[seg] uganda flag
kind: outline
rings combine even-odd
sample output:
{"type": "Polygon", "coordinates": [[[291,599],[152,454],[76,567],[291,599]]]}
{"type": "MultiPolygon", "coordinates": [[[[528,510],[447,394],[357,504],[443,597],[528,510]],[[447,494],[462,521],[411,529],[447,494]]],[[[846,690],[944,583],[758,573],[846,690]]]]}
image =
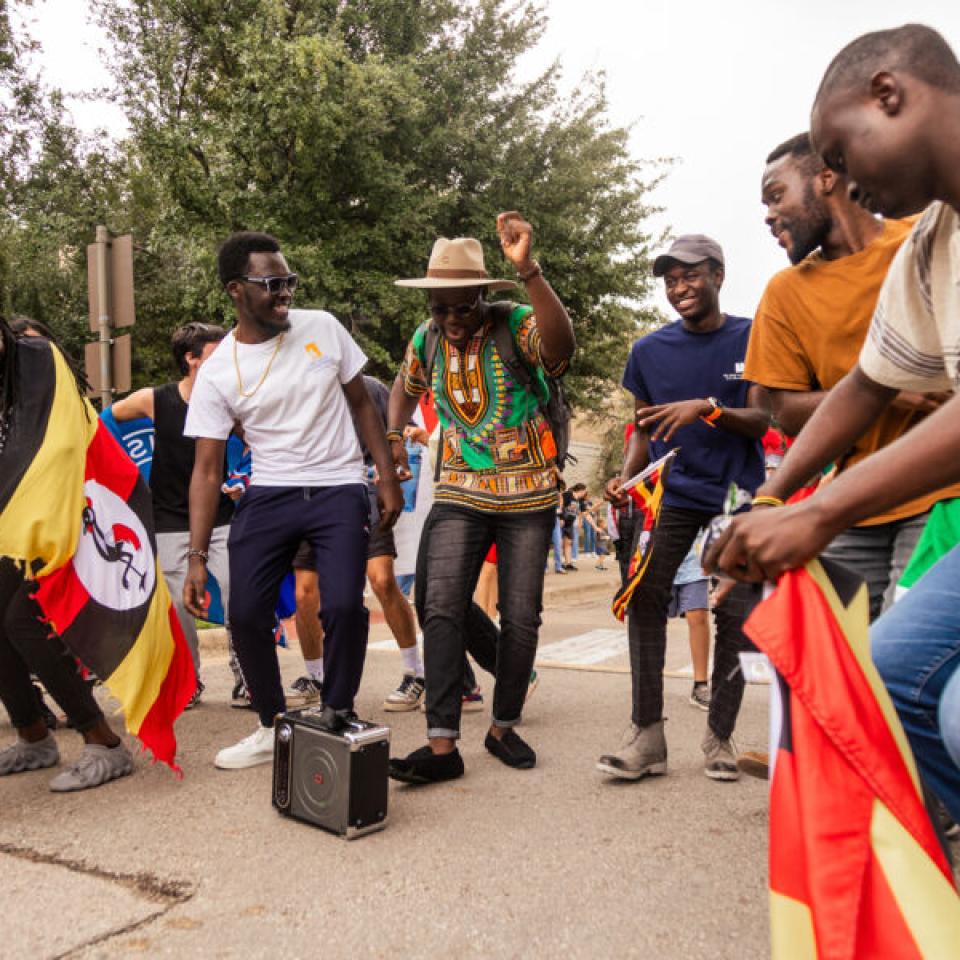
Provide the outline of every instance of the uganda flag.
{"type": "Polygon", "coordinates": [[[622,622],[625,618],[628,606],[636,589],[643,577],[649,564],[653,547],[653,536],[659,516],[664,487],[673,462],[679,451],[678,447],[623,484],[622,489],[632,500],[637,517],[643,522],[635,524],[636,542],[628,568],[626,584],[615,595],[612,605],[613,614],[622,622]]]}
{"type": "Polygon", "coordinates": [[[58,349],[37,337],[17,341],[17,397],[7,441],[0,453],[0,555],[24,562],[37,579],[36,599],[46,619],[78,660],[102,679],[123,709],[127,727],[155,756],[178,771],[173,723],[195,691],[193,662],[157,561],[150,495],[135,466],[77,390],[74,378],[58,349]]]}
{"type": "Polygon", "coordinates": [[[775,960],[851,960],[862,958],[956,958],[960,953],[960,906],[949,867],[925,807],[915,762],[895,710],[870,657],[866,585],[844,568],[826,561],[812,561],[806,568],[785,573],[771,596],[759,605],[745,626],[745,632],[769,658],[779,674],[773,690],[774,728],[771,756],[770,836],[770,885],[772,956],[775,960]]]}

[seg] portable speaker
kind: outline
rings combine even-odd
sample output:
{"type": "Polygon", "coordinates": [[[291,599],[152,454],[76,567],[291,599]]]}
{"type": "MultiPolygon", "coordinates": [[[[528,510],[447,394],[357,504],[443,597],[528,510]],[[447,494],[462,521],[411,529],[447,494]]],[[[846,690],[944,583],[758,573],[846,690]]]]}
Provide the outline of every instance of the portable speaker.
{"type": "Polygon", "coordinates": [[[389,728],[364,721],[351,722],[342,730],[334,734],[319,725],[322,707],[313,707],[284,713],[276,722],[273,786],[273,804],[283,814],[321,827],[349,839],[383,828],[386,824],[388,796],[389,728]]]}

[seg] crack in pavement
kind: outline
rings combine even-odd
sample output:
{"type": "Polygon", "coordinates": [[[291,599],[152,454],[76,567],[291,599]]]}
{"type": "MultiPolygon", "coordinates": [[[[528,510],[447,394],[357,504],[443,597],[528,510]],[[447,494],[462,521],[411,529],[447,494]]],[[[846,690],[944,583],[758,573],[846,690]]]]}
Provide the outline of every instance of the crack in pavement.
{"type": "Polygon", "coordinates": [[[148,902],[162,904],[161,908],[138,920],[108,931],[52,957],[52,960],[66,960],[89,948],[138,929],[163,916],[173,908],[190,900],[195,895],[195,888],[187,882],[163,879],[144,871],[136,873],[123,873],[110,871],[88,863],[0,841],[0,853],[33,863],[61,867],[76,873],[111,882],[128,890],[148,902]]]}

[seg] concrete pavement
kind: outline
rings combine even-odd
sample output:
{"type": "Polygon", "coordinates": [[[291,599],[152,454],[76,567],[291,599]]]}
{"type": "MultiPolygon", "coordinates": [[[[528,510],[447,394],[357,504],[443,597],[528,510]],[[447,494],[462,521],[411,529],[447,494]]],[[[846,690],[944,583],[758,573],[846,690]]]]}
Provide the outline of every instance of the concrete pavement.
{"type": "MultiPolygon", "coordinates": [[[[226,773],[211,766],[215,751],[252,731],[255,718],[229,706],[230,676],[223,653],[207,650],[204,703],[177,723],[184,780],[140,758],[134,776],[87,793],[54,796],[45,789],[50,770],[0,780],[0,901],[11,918],[0,953],[7,957],[123,957],[128,955],[206,957],[431,957],[445,955],[499,957],[596,956],[753,958],[767,955],[766,785],[758,781],[718,784],[704,777],[699,746],[706,714],[688,704],[689,679],[665,680],[671,770],[667,777],[631,784],[609,782],[593,770],[596,756],[616,744],[629,716],[629,685],[607,601],[616,576],[585,569],[562,578],[549,574],[542,651],[598,629],[612,629],[611,657],[587,669],[542,667],[540,685],[527,710],[522,731],[540,755],[534,771],[509,771],[482,749],[488,715],[465,715],[462,746],[468,774],[458,782],[420,789],[391,784],[388,829],[351,843],[276,814],[270,804],[270,766],[226,773]]],[[[423,714],[383,714],[382,698],[399,680],[400,662],[394,650],[376,648],[386,629],[377,625],[358,704],[360,715],[385,720],[393,727],[393,753],[404,753],[424,742],[423,714]]],[[[764,743],[767,688],[749,686],[738,733],[749,746],[764,743]]],[[[686,638],[682,627],[672,629],[667,665],[682,666],[686,638]]],[[[79,738],[69,731],[57,734],[66,761],[79,754],[79,738]]],[[[297,654],[280,651],[286,681],[301,672],[297,654]]]]}

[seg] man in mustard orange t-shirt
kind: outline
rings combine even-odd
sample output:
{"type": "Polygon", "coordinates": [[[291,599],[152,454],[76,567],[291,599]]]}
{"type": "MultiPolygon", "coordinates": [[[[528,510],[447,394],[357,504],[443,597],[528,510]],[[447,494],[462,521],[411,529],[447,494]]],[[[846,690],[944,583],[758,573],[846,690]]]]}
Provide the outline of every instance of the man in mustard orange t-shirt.
{"type": "MultiPolygon", "coordinates": [[[[794,265],[769,280],[754,321],[745,362],[744,378],[768,388],[775,418],[788,434],[797,434],[829,391],[857,362],[882,284],[893,257],[912,229],[912,220],[878,220],[849,198],[846,179],[825,167],[805,132],[780,145],[768,156],[762,182],[762,200],[767,209],[766,222],[794,265]]],[[[857,569],[868,581],[871,620],[892,602],[895,585],[909,560],[933,503],[960,494],[960,487],[951,487],[906,503],[883,514],[871,518],[837,536],[824,555],[857,569]]],[[[837,463],[842,471],[897,439],[944,400],[940,396],[903,393],[837,463]]]]}

